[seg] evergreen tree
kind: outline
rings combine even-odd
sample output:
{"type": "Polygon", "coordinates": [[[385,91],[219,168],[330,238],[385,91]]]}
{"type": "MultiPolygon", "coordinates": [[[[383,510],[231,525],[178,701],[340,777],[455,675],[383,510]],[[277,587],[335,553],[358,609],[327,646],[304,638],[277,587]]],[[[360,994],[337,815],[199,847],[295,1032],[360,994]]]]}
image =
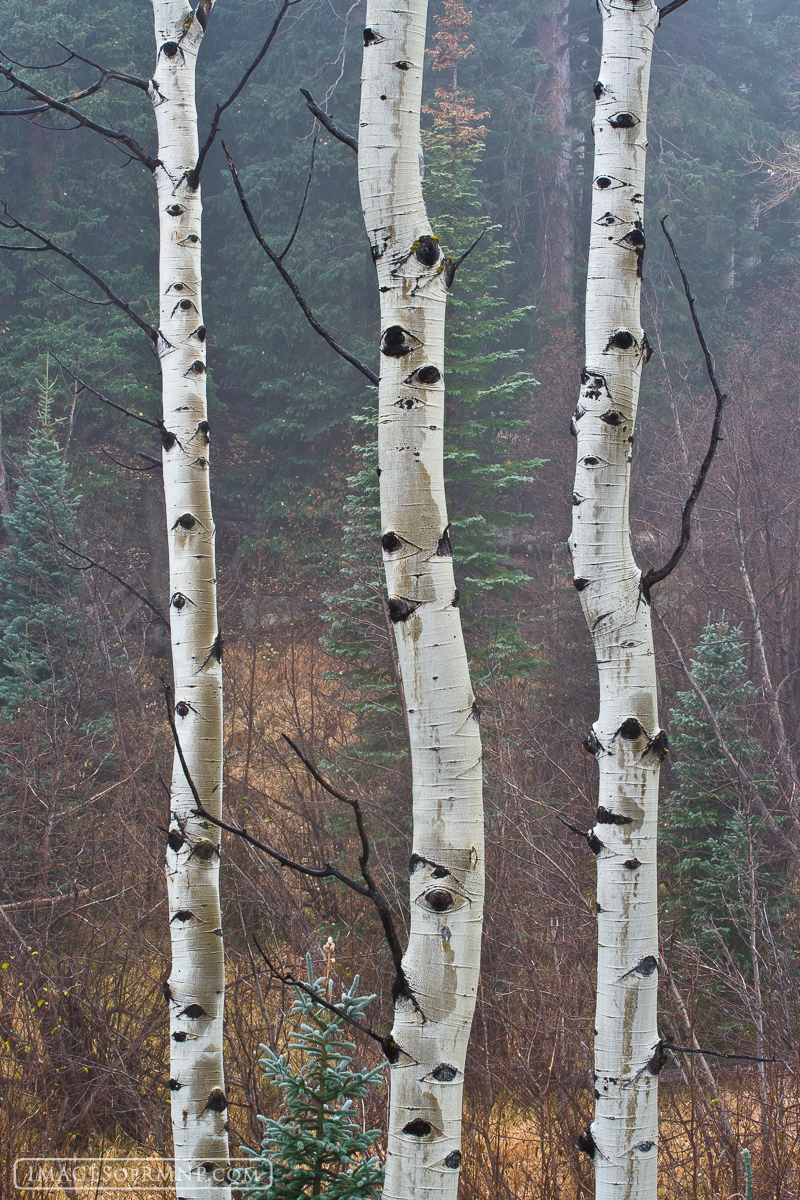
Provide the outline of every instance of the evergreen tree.
{"type": "MultiPolygon", "coordinates": [[[[664,801],[664,816],[662,872],[668,893],[667,909],[683,925],[685,934],[707,950],[718,949],[717,934],[722,934],[731,949],[747,960],[747,911],[749,903],[748,855],[762,851],[758,820],[749,814],[739,781],[720,749],[698,695],[693,690],[678,693],[676,708],[671,711],[671,766],[679,781],[664,801]]],[[[758,766],[759,744],[750,728],[750,711],[759,691],[748,681],[742,626],[732,626],[723,617],[717,621],[708,620],[692,661],[692,674],[714,710],[732,752],[758,782],[762,794],[769,795],[772,786],[758,766]]],[[[771,878],[768,867],[759,871],[759,884],[767,887],[771,878]]]]}
{"type": "MultiPolygon", "coordinates": [[[[383,1165],[371,1151],[380,1130],[362,1130],[359,1114],[354,1107],[380,1079],[383,1065],[371,1070],[355,1070],[350,1066],[355,1046],[342,1037],[345,1020],[298,987],[292,1011],[302,1023],[290,1035],[288,1053],[277,1055],[262,1045],[266,1056],[260,1060],[268,1080],[282,1092],[285,1114],[276,1120],[261,1117],[265,1130],[260,1153],[244,1146],[241,1150],[254,1160],[242,1193],[255,1200],[300,1200],[305,1196],[322,1197],[326,1200],[372,1200],[378,1196],[383,1179],[383,1165]]],[[[358,996],[359,976],[341,996],[340,1010],[358,1020],[375,996],[358,996]]],[[[307,958],[309,990],[331,1003],[333,999],[333,983],[329,975],[314,980],[310,954],[307,958]]]]}
{"type": "Polygon", "coordinates": [[[491,114],[475,109],[474,98],[458,88],[458,65],[474,51],[466,42],[472,15],[459,0],[446,0],[430,54],[435,70],[449,73],[450,88],[436,86],[434,103],[424,110],[433,119],[423,138],[426,153],[425,198],[437,233],[452,262],[469,250],[449,299],[446,359],[449,445],[446,452],[448,484],[456,517],[459,565],[471,572],[466,582],[484,592],[502,592],[525,580],[525,573],[503,569],[497,547],[498,535],[511,524],[534,519],[518,509],[518,494],[542,460],[518,461],[514,452],[514,433],[528,423],[524,409],[537,380],[517,367],[525,351],[512,345],[511,336],[530,308],[511,309],[499,291],[504,274],[511,263],[505,256],[507,247],[497,240],[501,231],[486,215],[488,208],[477,172],[484,149],[485,126],[479,123],[491,114]]]}
{"type": "MultiPolygon", "coordinates": [[[[359,463],[355,472],[349,477],[340,544],[340,587],[325,594],[326,611],[324,615],[330,631],[323,640],[324,648],[341,662],[343,668],[334,674],[345,691],[345,703],[354,717],[360,753],[371,761],[389,767],[407,756],[407,748],[389,735],[401,720],[401,692],[395,658],[394,641],[388,625],[379,549],[380,528],[376,441],[353,447],[359,463]]],[[[374,436],[374,419],[357,418],[357,427],[374,436]]]]}
{"type": "Polygon", "coordinates": [[[7,717],[26,703],[64,692],[68,686],[69,664],[85,647],[78,597],[81,586],[80,574],[70,567],[58,537],[68,541],[74,536],[74,525],[80,499],[68,483],[66,466],[56,437],[50,411],[52,388],[47,374],[44,381],[37,423],[30,436],[27,452],[21,466],[21,479],[12,513],[5,518],[5,527],[11,541],[0,557],[0,612],[3,621],[0,636],[0,709],[7,717]]]}

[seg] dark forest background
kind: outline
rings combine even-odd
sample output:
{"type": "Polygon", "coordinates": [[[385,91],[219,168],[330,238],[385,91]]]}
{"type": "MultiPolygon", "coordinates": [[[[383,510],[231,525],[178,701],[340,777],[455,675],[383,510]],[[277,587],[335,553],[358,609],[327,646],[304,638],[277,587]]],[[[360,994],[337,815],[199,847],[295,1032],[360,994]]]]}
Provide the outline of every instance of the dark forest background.
{"type": "MultiPolygon", "coordinates": [[[[728,397],[725,439],[696,513],[691,550],[656,598],[662,718],[673,747],[662,777],[662,1036],[707,1055],[676,1052],[662,1075],[662,1195],[743,1197],[743,1148],[753,1156],[756,1198],[789,1200],[800,1192],[800,1009],[798,875],[800,856],[800,400],[800,134],[800,15],[793,0],[693,0],[665,20],[656,37],[650,105],[644,322],[654,352],[644,374],[632,497],[635,554],[644,570],[668,558],[711,425],[713,401],[678,276],[657,222],[667,215],[728,397]]],[[[593,95],[601,26],[592,0],[507,0],[469,5],[434,0],[426,85],[426,193],[435,229],[455,257],[487,230],[458,273],[450,313],[448,474],[457,576],[486,741],[489,880],[483,975],[470,1057],[462,1196],[499,1200],[590,1196],[592,1169],[573,1146],[591,1111],[595,869],[585,841],[568,829],[592,824],[596,768],[581,746],[596,712],[596,672],[567,557],[574,444],[568,434],[581,365],[593,95]]],[[[160,681],[168,673],[166,548],[157,438],[76,388],[54,357],[130,410],[158,418],[159,368],[140,333],[67,263],[49,254],[0,253],[1,382],[0,709],[0,895],[3,1195],[18,1154],[77,1155],[168,1147],[165,885],[162,867],[170,752],[160,681]],[[138,592],[72,554],[63,542],[106,567],[138,592]]],[[[213,485],[226,682],[226,802],[229,814],[307,863],[356,861],[355,830],[285,748],[283,731],[364,803],[382,880],[404,922],[409,823],[407,766],[389,626],[383,610],[373,435],[376,393],[317,337],[248,230],[218,144],[203,173],[205,314],[209,345],[213,485]]],[[[304,218],[286,262],[315,313],[354,354],[376,367],[379,312],[352,151],[315,124],[298,89],[306,87],[345,130],[356,134],[364,4],[303,0],[222,126],[264,236],[280,250],[291,237],[315,155],[304,218]]],[[[298,880],[227,838],[222,869],[230,987],[226,1030],[233,1147],[259,1137],[258,1114],[279,1111],[257,1065],[258,1043],[284,1049],[287,1004],[258,947],[293,968],[333,936],[340,979],[375,991],[372,1025],[389,1028],[391,969],[372,911],[337,886],[298,880]]],[[[152,179],[114,147],[62,118],[1,120],[0,192],[9,212],[71,250],[157,325],[157,224],[152,179]]],[[[147,77],[155,51],[148,3],[7,2],[1,53],[60,96],[95,77],[86,64],[34,72],[65,57],[59,42],[97,63],[147,77]]],[[[200,136],[274,21],[272,4],[217,0],[198,67],[200,136]]],[[[141,92],[111,84],[82,108],[153,148],[151,104],[141,92]]],[[[365,1119],[379,1126],[386,1094],[376,1089],[365,1119]]]]}

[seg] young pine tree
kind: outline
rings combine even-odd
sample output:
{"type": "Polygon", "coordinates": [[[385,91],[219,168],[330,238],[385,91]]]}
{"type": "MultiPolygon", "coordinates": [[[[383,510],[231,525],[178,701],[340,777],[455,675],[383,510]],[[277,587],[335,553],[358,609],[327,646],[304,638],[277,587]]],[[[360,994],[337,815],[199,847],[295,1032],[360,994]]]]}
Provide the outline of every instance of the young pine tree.
{"type": "Polygon", "coordinates": [[[48,372],[41,387],[42,396],[36,425],[32,431],[25,457],[20,466],[20,481],[12,513],[4,517],[5,531],[11,540],[0,556],[0,712],[8,718],[27,703],[43,702],[66,691],[75,661],[87,651],[78,597],[81,587],[81,575],[70,567],[59,538],[74,544],[74,528],[80,497],[71,489],[50,411],[52,390],[48,372]]]}
{"type": "MultiPolygon", "coordinates": [[[[683,926],[685,934],[712,954],[719,949],[718,936],[722,934],[730,950],[745,963],[749,955],[746,916],[749,903],[748,856],[764,852],[758,821],[746,811],[746,798],[732,768],[719,749],[713,730],[695,691],[678,692],[676,708],[671,711],[672,730],[670,736],[672,769],[679,781],[664,801],[663,857],[662,874],[668,893],[667,909],[683,926]]],[[[724,617],[717,621],[708,620],[692,660],[692,674],[717,715],[729,747],[756,780],[763,794],[770,794],[771,783],[758,768],[759,745],[750,727],[750,710],[759,692],[748,680],[742,627],[729,624],[724,617]]],[[[768,887],[770,871],[763,865],[759,871],[759,886],[768,887]]]]}
{"type": "MultiPolygon", "coordinates": [[[[368,1071],[351,1069],[353,1044],[343,1038],[344,1018],[324,1007],[312,996],[296,987],[297,998],[291,1010],[301,1022],[291,1033],[287,1054],[276,1055],[264,1045],[265,1057],[260,1060],[268,1080],[283,1093],[284,1115],[277,1120],[261,1118],[265,1128],[261,1152],[241,1147],[254,1163],[246,1172],[248,1181],[241,1191],[250,1200],[300,1200],[317,1196],[326,1200],[377,1200],[383,1180],[383,1164],[372,1152],[379,1130],[364,1130],[357,1104],[380,1079],[383,1065],[368,1071]]],[[[375,996],[357,996],[359,979],[357,975],[348,991],[342,993],[339,1009],[357,1020],[375,996]]],[[[332,1003],[334,985],[328,976],[314,980],[310,955],[307,959],[309,989],[332,1003]]]]}
{"type": "Polygon", "coordinates": [[[487,216],[478,172],[486,129],[480,122],[491,114],[476,109],[473,97],[458,88],[458,64],[472,54],[468,31],[472,16],[460,0],[446,0],[429,53],[435,71],[442,73],[450,86],[436,86],[434,102],[424,110],[432,120],[422,136],[426,155],[424,193],[435,230],[453,266],[467,252],[449,296],[445,365],[448,391],[446,475],[454,518],[454,534],[462,576],[463,606],[480,617],[480,643],[470,647],[478,687],[490,674],[495,680],[509,674],[523,674],[537,662],[519,634],[518,622],[507,619],[504,603],[527,576],[503,563],[502,548],[505,530],[535,520],[521,509],[520,498],[542,460],[518,461],[514,446],[515,431],[528,425],[528,397],[538,381],[519,367],[523,352],[510,341],[529,309],[510,309],[500,291],[504,272],[509,266],[499,228],[487,216]]]}

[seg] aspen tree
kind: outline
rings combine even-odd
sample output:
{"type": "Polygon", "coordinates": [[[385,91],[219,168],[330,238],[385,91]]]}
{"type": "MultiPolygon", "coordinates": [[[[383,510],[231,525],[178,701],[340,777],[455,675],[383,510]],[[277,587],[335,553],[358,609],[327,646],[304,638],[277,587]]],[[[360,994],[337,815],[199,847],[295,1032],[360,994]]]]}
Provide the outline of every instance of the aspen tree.
{"type": "MultiPolygon", "coordinates": [[[[269,49],[287,13],[300,0],[283,0],[263,45],[227,99],[217,105],[205,143],[199,145],[195,92],[196,59],[215,0],[201,0],[193,10],[187,0],[153,0],[157,65],[150,81],[103,67],[92,86],[59,100],[0,63],[0,75],[29,98],[30,107],[1,110],[0,116],[31,116],[47,111],[60,113],[126,150],[153,174],[157,187],[159,220],[159,327],[157,331],[114,292],[100,276],[69,251],[3,209],[0,225],[29,234],[37,245],[3,245],[3,250],[52,251],[83,272],[146,335],[161,364],[163,413],[159,422],[137,417],[160,431],[169,556],[170,615],[173,687],[165,686],[175,744],[166,858],[173,968],[163,990],[170,1007],[172,1117],[178,1198],[214,1195],[229,1198],[227,1116],[222,1054],[225,975],[219,890],[220,822],[222,803],[222,644],[216,604],[215,528],[211,508],[209,469],[210,430],[206,400],[206,330],[202,316],[200,175],[223,115],[241,93],[269,49]],[[156,157],[126,132],[100,124],[76,107],[76,102],[95,93],[114,80],[145,92],[152,102],[158,138],[156,157]]],[[[135,416],[73,374],[77,392],[86,389],[114,408],[135,416]]],[[[71,551],[94,566],[101,566],[78,551],[71,551]]],[[[95,65],[73,53],[67,58],[95,65]]]]}
{"type": "Polygon", "coordinates": [[[409,728],[413,798],[413,851],[410,863],[411,934],[395,990],[394,1038],[402,1052],[392,1066],[385,1200],[456,1197],[459,1177],[463,1071],[478,982],[484,882],[481,748],[477,706],[470,682],[460,620],[444,491],[443,461],[445,304],[455,265],[444,256],[427,218],[421,187],[420,111],[427,0],[369,0],[366,14],[358,155],[359,181],[367,231],[377,269],[381,311],[378,445],[383,559],[409,728]]]}
{"type": "Polygon", "coordinates": [[[194,172],[199,153],[195,96],[195,63],[213,0],[206,0],[193,12],[186,0],[153,0],[157,56],[151,91],[158,134],[159,277],[163,427],[163,471],[170,567],[170,616],[174,688],[174,720],[183,760],[176,750],[173,769],[167,859],[172,968],[166,990],[170,1011],[170,1089],[178,1197],[230,1194],[224,1181],[228,1160],[227,1120],[222,1061],[224,986],[225,982],[219,887],[219,829],[197,815],[193,784],[205,810],[219,818],[222,799],[222,647],[216,607],[215,529],[211,508],[209,469],[209,428],[206,403],[206,330],[203,324],[201,282],[201,196],[194,172]]]}
{"type": "Polygon", "coordinates": [[[574,580],[593,639],[600,682],[600,712],[584,745],[599,761],[599,796],[596,823],[587,838],[597,857],[598,962],[595,1043],[595,1119],[577,1142],[594,1160],[597,1200],[655,1200],[657,1189],[657,1077],[664,1058],[657,1030],[658,958],[656,840],[659,769],[667,744],[658,724],[656,678],[648,589],[632,556],[629,522],[630,469],[641,371],[650,351],[640,322],[647,103],[651,53],[660,13],[653,0],[598,0],[604,33],[594,121],[595,151],[586,307],[586,359],[572,427],[578,441],[571,540],[574,580]]]}

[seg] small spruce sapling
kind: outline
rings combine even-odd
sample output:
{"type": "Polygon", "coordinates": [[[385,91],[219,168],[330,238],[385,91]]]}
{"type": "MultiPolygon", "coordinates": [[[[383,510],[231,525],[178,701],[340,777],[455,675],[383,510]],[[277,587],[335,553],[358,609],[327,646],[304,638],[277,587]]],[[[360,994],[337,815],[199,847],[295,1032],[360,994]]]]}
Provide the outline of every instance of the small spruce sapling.
{"type": "MultiPolygon", "coordinates": [[[[252,1167],[247,1168],[242,1194],[250,1200],[301,1200],[306,1197],[322,1197],[326,1200],[376,1200],[382,1187],[384,1170],[381,1160],[371,1152],[380,1130],[363,1128],[356,1105],[380,1079],[384,1065],[368,1070],[354,1070],[350,1067],[354,1045],[343,1038],[344,1018],[324,1007],[311,995],[296,987],[297,998],[291,1011],[303,1022],[290,1035],[288,1053],[276,1055],[263,1044],[264,1056],[260,1061],[267,1079],[283,1093],[284,1114],[277,1120],[260,1117],[264,1125],[261,1153],[244,1146],[241,1151],[253,1159],[252,1167]]],[[[307,955],[308,988],[333,1004],[333,983],[330,977],[333,944],[329,939],[327,976],[314,980],[311,956],[307,955]]],[[[358,996],[358,975],[338,1006],[342,1012],[358,1020],[375,996],[358,996]]]]}
{"type": "MultiPolygon", "coordinates": [[[[670,740],[673,776],[677,783],[664,801],[661,841],[663,848],[662,872],[667,892],[666,911],[683,927],[688,937],[708,953],[717,954],[720,935],[744,970],[750,958],[746,916],[749,904],[748,845],[753,839],[759,863],[759,880],[768,910],[776,919],[774,874],[767,861],[760,820],[750,814],[740,783],[719,748],[712,727],[694,690],[677,694],[677,705],[671,712],[670,740]]],[[[774,781],[764,761],[753,720],[760,693],[747,678],[746,647],[741,627],[732,625],[723,616],[718,620],[708,619],[691,664],[692,674],[714,710],[732,751],[752,775],[765,798],[774,795],[774,781]]]]}
{"type": "Polygon", "coordinates": [[[61,535],[74,542],[76,514],[81,499],[70,487],[62,452],[55,435],[55,422],[52,416],[52,386],[48,363],[40,389],[37,422],[31,432],[26,454],[20,466],[20,481],[12,513],[4,518],[5,529],[11,541],[0,557],[0,710],[7,718],[28,702],[42,702],[67,690],[70,661],[88,652],[83,615],[78,599],[81,588],[81,575],[71,568],[57,538],[61,535]]]}

